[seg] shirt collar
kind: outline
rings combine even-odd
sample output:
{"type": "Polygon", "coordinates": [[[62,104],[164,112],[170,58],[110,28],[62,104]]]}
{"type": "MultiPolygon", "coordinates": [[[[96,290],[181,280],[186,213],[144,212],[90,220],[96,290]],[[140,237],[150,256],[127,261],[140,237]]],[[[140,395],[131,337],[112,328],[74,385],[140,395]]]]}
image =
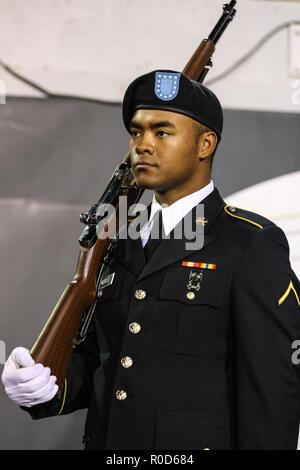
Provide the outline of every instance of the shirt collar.
{"type": "Polygon", "coordinates": [[[165,207],[159,204],[156,199],[155,194],[153,196],[151,207],[151,211],[148,226],[150,225],[155,214],[158,210],[162,210],[162,217],[165,234],[168,235],[186,214],[191,211],[193,207],[194,207],[207,197],[214,189],[214,184],[212,179],[209,184],[199,190],[192,193],[178,200],[171,205],[165,207]]]}

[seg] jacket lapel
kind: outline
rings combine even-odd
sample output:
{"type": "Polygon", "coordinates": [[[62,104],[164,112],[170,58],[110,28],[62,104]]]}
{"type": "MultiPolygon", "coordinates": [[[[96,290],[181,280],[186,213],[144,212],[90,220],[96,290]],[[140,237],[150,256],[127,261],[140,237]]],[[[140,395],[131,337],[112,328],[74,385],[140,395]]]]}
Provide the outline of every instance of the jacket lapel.
{"type": "Polygon", "coordinates": [[[141,273],[146,263],[146,259],[141,239],[138,232],[148,220],[150,215],[151,203],[137,218],[132,221],[128,221],[127,228],[127,232],[126,230],[123,236],[127,238],[119,238],[116,248],[115,255],[120,263],[125,266],[128,270],[137,276],[141,273]],[[130,225],[132,228],[134,237],[129,235],[132,235],[128,232],[130,225]]]}
{"type": "MultiPolygon", "coordinates": [[[[190,239],[186,237],[184,232],[182,238],[175,238],[176,228],[170,233],[170,238],[163,240],[146,265],[146,260],[140,236],[135,240],[129,237],[125,240],[119,240],[116,255],[121,264],[125,265],[127,269],[134,273],[141,280],[185,257],[207,246],[211,243],[216,240],[216,237],[211,231],[213,224],[222,211],[225,204],[216,187],[213,192],[210,194],[200,203],[204,205],[204,215],[206,222],[204,225],[204,237],[203,244],[201,248],[195,243],[195,239],[190,239]],[[187,244],[190,244],[190,249],[187,249],[187,244]]],[[[197,210],[197,206],[184,217],[184,222],[188,225],[192,221],[192,229],[194,233],[203,227],[201,222],[196,224],[197,210]]],[[[141,215],[142,219],[141,226],[147,218],[149,213],[149,207],[141,215]]]]}
{"type": "MultiPolygon", "coordinates": [[[[171,238],[164,240],[153,254],[149,261],[145,266],[138,279],[141,280],[193,253],[202,249],[216,240],[216,236],[211,231],[213,224],[225,205],[216,187],[213,192],[209,195],[200,203],[204,205],[204,216],[207,221],[204,225],[204,236],[201,248],[194,243],[195,239],[189,239],[184,236],[180,239],[172,238],[175,229],[170,233],[171,238]],[[191,248],[187,250],[187,244],[191,244],[191,248]]],[[[199,228],[203,231],[203,227],[200,222],[199,226],[196,222],[197,212],[196,207],[183,218],[189,224],[191,220],[193,224],[192,229],[194,233],[199,228]]]]}

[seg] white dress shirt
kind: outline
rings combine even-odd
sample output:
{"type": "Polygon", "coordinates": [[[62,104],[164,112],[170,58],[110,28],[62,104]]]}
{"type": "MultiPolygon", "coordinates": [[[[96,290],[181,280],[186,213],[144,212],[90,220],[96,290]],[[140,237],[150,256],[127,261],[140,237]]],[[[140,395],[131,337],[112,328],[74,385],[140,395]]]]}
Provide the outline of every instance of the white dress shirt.
{"type": "Polygon", "coordinates": [[[140,235],[143,247],[144,247],[148,240],[152,228],[153,218],[156,212],[161,209],[162,211],[163,228],[167,237],[174,228],[185,216],[189,212],[198,204],[208,196],[214,189],[214,184],[212,179],[209,184],[203,188],[188,195],[174,202],[172,205],[164,207],[159,204],[156,199],[154,193],[151,207],[151,211],[149,220],[141,230],[140,235]]]}

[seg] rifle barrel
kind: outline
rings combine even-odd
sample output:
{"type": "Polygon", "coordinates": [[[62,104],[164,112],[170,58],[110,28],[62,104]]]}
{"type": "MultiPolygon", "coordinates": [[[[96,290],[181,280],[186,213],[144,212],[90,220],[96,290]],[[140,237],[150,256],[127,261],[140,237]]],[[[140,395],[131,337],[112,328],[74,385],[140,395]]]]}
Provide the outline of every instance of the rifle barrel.
{"type": "Polygon", "coordinates": [[[232,0],[229,4],[225,4],[223,7],[223,13],[221,17],[213,29],[208,38],[209,39],[215,44],[216,44],[219,39],[228,25],[235,15],[236,11],[234,8],[235,4],[236,4],[236,0],[232,0]]]}

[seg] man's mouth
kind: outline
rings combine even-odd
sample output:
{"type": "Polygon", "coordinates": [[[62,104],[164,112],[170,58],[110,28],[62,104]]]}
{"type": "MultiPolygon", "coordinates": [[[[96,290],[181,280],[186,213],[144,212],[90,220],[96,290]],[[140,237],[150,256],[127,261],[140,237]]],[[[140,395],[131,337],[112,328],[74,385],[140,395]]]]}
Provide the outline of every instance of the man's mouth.
{"type": "Polygon", "coordinates": [[[140,160],[138,161],[134,164],[134,167],[138,168],[151,167],[157,166],[158,165],[147,161],[140,160]]]}

